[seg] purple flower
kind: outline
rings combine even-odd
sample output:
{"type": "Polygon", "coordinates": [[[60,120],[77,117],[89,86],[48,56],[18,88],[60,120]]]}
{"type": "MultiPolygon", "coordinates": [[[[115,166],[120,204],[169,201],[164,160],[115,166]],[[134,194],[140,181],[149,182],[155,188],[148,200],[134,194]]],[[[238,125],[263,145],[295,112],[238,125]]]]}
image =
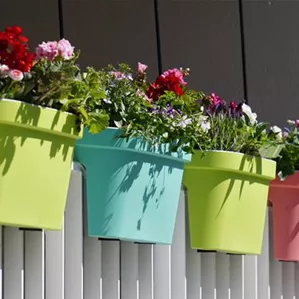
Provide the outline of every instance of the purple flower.
{"type": "Polygon", "coordinates": [[[156,114],[160,114],[167,117],[173,118],[178,115],[180,115],[180,114],[177,110],[173,109],[173,107],[171,105],[167,104],[167,106],[163,108],[159,109],[160,108],[151,108],[150,111],[151,113],[156,114]]]}

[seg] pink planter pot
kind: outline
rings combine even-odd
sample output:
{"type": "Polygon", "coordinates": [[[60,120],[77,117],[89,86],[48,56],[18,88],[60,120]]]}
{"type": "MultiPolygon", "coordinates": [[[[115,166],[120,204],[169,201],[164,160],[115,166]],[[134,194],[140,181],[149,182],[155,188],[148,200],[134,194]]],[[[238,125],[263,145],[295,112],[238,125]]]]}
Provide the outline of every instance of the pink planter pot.
{"type": "Polygon", "coordinates": [[[273,236],[274,258],[283,261],[299,261],[299,172],[297,172],[293,175],[288,177],[285,181],[281,181],[277,178],[271,182],[269,193],[269,202],[272,206],[273,224],[273,236]]]}

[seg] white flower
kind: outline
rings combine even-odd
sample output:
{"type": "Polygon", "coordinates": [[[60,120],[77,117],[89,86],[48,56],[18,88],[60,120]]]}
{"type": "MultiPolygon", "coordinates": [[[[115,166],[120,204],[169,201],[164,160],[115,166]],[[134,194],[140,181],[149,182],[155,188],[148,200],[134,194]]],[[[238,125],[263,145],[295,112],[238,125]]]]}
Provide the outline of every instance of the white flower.
{"type": "Polygon", "coordinates": [[[110,99],[106,98],[102,100],[104,101],[104,102],[108,104],[111,104],[112,103],[110,99]]]}
{"type": "Polygon", "coordinates": [[[288,120],[287,123],[291,125],[294,125],[295,123],[296,122],[292,120],[288,120]]]}
{"type": "Polygon", "coordinates": [[[180,127],[184,128],[188,125],[192,123],[192,122],[191,118],[187,119],[186,120],[186,116],[183,116],[181,120],[176,124],[176,126],[180,126],[180,127]]]}
{"type": "Polygon", "coordinates": [[[198,126],[200,126],[203,131],[207,132],[209,131],[211,126],[210,127],[210,123],[208,120],[207,122],[208,116],[200,116],[198,124],[198,126]]]}
{"type": "Polygon", "coordinates": [[[210,122],[202,122],[201,124],[201,128],[206,132],[208,132],[210,130],[211,126],[210,127],[210,122]]]}
{"type": "Polygon", "coordinates": [[[0,77],[7,77],[9,71],[9,67],[8,66],[4,64],[0,64],[0,77]]]}
{"type": "Polygon", "coordinates": [[[257,114],[252,112],[251,107],[243,103],[242,105],[242,109],[243,113],[247,115],[252,125],[253,124],[257,123],[257,114]]]}
{"type": "Polygon", "coordinates": [[[168,138],[168,132],[166,132],[161,135],[165,138],[168,138]]]}
{"type": "Polygon", "coordinates": [[[24,76],[22,72],[18,70],[10,70],[8,73],[8,75],[12,80],[16,81],[20,81],[22,80],[24,76]]]}
{"type": "Polygon", "coordinates": [[[277,139],[281,139],[282,137],[282,132],[281,128],[280,128],[277,126],[274,126],[270,127],[270,130],[275,134],[276,134],[277,139]]]}

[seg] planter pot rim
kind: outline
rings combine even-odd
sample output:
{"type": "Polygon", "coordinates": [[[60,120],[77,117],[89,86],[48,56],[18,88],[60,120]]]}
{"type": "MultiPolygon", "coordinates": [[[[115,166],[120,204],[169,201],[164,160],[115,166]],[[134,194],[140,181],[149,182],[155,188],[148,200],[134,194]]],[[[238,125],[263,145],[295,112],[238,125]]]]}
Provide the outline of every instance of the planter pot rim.
{"type": "Polygon", "coordinates": [[[0,124],[16,126],[34,130],[42,131],[51,134],[59,135],[75,139],[78,139],[82,137],[82,129],[78,133],[76,122],[76,116],[70,113],[62,111],[57,110],[52,108],[44,107],[12,99],[0,99],[0,124]]]}
{"type": "Polygon", "coordinates": [[[272,160],[259,157],[251,156],[243,154],[238,152],[220,151],[214,150],[208,151],[204,151],[196,150],[194,155],[193,155],[191,163],[185,166],[185,170],[207,170],[222,171],[240,174],[263,179],[268,180],[272,180],[275,178],[276,170],[276,162],[272,160]]]}
{"type": "Polygon", "coordinates": [[[98,134],[90,134],[85,127],[84,132],[84,138],[78,141],[76,145],[78,147],[93,148],[114,150],[125,151],[132,151],[140,154],[142,152],[149,155],[153,155],[161,158],[163,154],[163,158],[180,161],[184,163],[190,162],[191,158],[191,154],[186,153],[181,150],[177,152],[169,152],[169,144],[161,144],[158,146],[151,146],[146,142],[137,137],[129,138],[127,142],[126,138],[118,138],[119,134],[120,136],[121,129],[109,127],[103,131],[98,134]]]}
{"type": "Polygon", "coordinates": [[[291,175],[286,177],[285,180],[280,180],[280,178],[278,177],[271,181],[271,188],[280,188],[295,189],[299,189],[299,171],[296,170],[294,174],[291,175]]]}

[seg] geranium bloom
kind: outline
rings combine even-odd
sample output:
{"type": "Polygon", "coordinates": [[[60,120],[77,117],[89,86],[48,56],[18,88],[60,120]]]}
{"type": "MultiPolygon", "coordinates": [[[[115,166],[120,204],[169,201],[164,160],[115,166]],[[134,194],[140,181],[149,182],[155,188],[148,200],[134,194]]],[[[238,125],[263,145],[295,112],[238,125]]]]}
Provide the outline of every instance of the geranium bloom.
{"type": "Polygon", "coordinates": [[[51,41],[49,42],[44,42],[38,45],[36,49],[36,52],[37,58],[45,58],[51,61],[58,55],[58,43],[55,41],[51,41]]]}
{"type": "Polygon", "coordinates": [[[58,47],[59,55],[62,57],[66,60],[68,60],[72,58],[74,53],[74,48],[70,43],[69,41],[65,39],[61,39],[58,43],[58,47]]]}
{"type": "Polygon", "coordinates": [[[4,32],[0,32],[0,63],[7,65],[11,69],[15,69],[19,70],[23,72],[29,72],[32,66],[35,55],[34,53],[30,53],[28,49],[29,48],[27,43],[28,39],[21,35],[22,31],[21,27],[15,26],[7,27],[4,32]]]}
{"type": "Polygon", "coordinates": [[[166,71],[156,79],[156,81],[149,86],[146,93],[148,97],[153,98],[151,99],[156,100],[167,91],[173,91],[176,95],[180,96],[183,95],[183,91],[182,87],[187,84],[186,83],[183,78],[183,74],[180,70],[176,69],[171,69],[166,71]]]}
{"type": "Polygon", "coordinates": [[[65,39],[61,39],[59,42],[53,41],[44,42],[38,45],[36,49],[36,54],[38,58],[45,58],[51,61],[55,59],[58,56],[62,57],[63,59],[68,60],[72,58],[74,53],[74,48],[70,43],[69,41],[65,39]]]}

